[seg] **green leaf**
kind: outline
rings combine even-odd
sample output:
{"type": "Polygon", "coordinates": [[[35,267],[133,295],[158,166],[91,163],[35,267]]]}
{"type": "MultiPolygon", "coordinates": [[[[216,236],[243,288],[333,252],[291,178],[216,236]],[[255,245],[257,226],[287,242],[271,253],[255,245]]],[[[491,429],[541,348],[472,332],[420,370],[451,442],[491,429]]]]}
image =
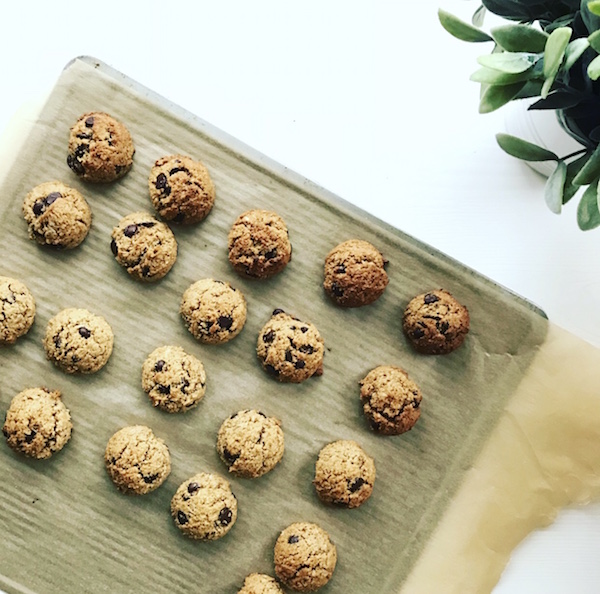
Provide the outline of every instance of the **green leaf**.
{"type": "Polygon", "coordinates": [[[600,31],[595,31],[590,35],[589,35],[587,39],[589,43],[589,44],[596,52],[600,53],[600,31]]]}
{"type": "Polygon", "coordinates": [[[438,18],[443,28],[449,33],[460,40],[470,42],[485,42],[494,40],[489,35],[477,28],[465,22],[451,14],[439,8],[438,13],[438,18]]]}
{"type": "Polygon", "coordinates": [[[559,160],[555,169],[549,177],[545,186],[545,191],[544,195],[546,204],[551,211],[556,214],[560,214],[562,208],[566,177],[567,175],[567,165],[563,160],[559,160]]]}
{"type": "Polygon", "coordinates": [[[590,12],[595,15],[600,16],[600,0],[593,0],[587,3],[587,5],[590,12]]]}
{"type": "Polygon", "coordinates": [[[554,153],[544,148],[514,136],[504,133],[498,133],[496,137],[498,144],[505,152],[514,157],[527,161],[551,161],[549,160],[559,161],[559,157],[554,153]]]}
{"type": "Polygon", "coordinates": [[[589,157],[587,161],[573,180],[573,184],[581,186],[584,185],[588,185],[600,177],[600,144],[589,157]]]}
{"type": "Polygon", "coordinates": [[[591,80],[597,80],[600,76],[600,56],[596,56],[589,64],[587,70],[588,75],[591,80]]]}
{"type": "Polygon", "coordinates": [[[572,183],[574,179],[589,158],[590,154],[586,154],[567,164],[567,175],[564,188],[565,186],[563,197],[563,204],[566,204],[578,191],[581,187],[572,183]]]}
{"type": "Polygon", "coordinates": [[[512,74],[516,74],[524,72],[531,68],[540,58],[541,56],[537,54],[522,52],[513,53],[511,52],[503,52],[499,53],[494,53],[482,56],[477,59],[480,65],[507,73],[512,74]]]}
{"type": "Polygon", "coordinates": [[[565,57],[563,65],[563,69],[566,71],[570,70],[575,63],[588,48],[589,46],[589,41],[585,38],[578,38],[569,43],[565,52],[565,57]]]}
{"type": "Polygon", "coordinates": [[[475,82],[502,86],[503,85],[508,85],[528,80],[532,74],[530,70],[523,73],[515,74],[510,74],[489,68],[482,67],[471,75],[470,80],[475,82]]]}
{"type": "Polygon", "coordinates": [[[600,211],[598,205],[598,179],[595,179],[588,187],[584,193],[579,203],[577,211],[577,221],[581,230],[590,230],[600,226],[600,211]]]}
{"type": "Polygon", "coordinates": [[[476,27],[480,27],[483,25],[486,12],[485,6],[482,3],[472,16],[472,24],[476,27]]]}
{"type": "Polygon", "coordinates": [[[527,25],[519,24],[510,24],[491,29],[491,34],[494,40],[508,52],[529,52],[536,53],[543,52],[549,35],[544,32],[527,25]]]}
{"type": "Polygon", "coordinates": [[[525,82],[521,82],[510,85],[489,85],[482,94],[479,106],[479,113],[483,114],[492,112],[506,104],[516,97],[524,86],[525,82]]]}
{"type": "Polygon", "coordinates": [[[572,34],[572,29],[569,27],[561,27],[553,31],[548,38],[544,53],[544,66],[543,71],[545,80],[541,95],[543,99],[548,95],[558,72],[563,59],[572,34]]]}

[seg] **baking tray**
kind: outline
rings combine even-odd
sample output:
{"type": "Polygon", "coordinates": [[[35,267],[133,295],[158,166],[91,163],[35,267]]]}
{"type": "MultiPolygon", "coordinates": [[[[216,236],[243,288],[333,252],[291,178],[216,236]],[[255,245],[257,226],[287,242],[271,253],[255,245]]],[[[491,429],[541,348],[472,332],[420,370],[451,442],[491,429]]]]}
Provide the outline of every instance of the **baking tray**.
{"type": "Polygon", "coordinates": [[[273,574],[273,546],[279,531],[293,521],[316,521],[329,532],[338,549],[338,567],[323,594],[387,594],[398,591],[544,339],[548,323],[540,309],[426,245],[358,209],[169,102],[93,57],[80,57],[65,67],[0,188],[0,274],[17,277],[27,284],[37,300],[37,318],[32,330],[14,346],[0,350],[0,408],[6,410],[12,397],[27,386],[44,385],[61,390],[74,422],[73,438],[63,451],[47,461],[29,461],[0,443],[0,586],[7,592],[50,594],[68,592],[237,592],[246,574],[257,571],[273,574]],[[115,262],[110,249],[110,230],[127,212],[152,209],[146,188],[149,169],[159,156],[184,152],[205,162],[218,188],[214,209],[206,220],[193,228],[173,227],[179,246],[179,258],[168,276],[156,284],[138,284],[115,262]],[[242,408],[257,408],[282,420],[287,445],[283,461],[273,472],[256,480],[230,479],[239,503],[239,520],[227,536],[216,542],[193,542],[182,536],[169,517],[169,501],[180,482],[200,471],[227,473],[215,450],[216,433],[224,418],[242,408]],[[135,164],[126,178],[107,186],[83,184],[65,165],[69,127],[83,112],[105,110],[128,125],[136,146],[135,164]],[[276,307],[316,324],[325,340],[324,374],[298,385],[279,384],[261,370],[254,353],[258,332],[276,307]],[[48,319],[65,307],[85,307],[107,318],[115,333],[115,349],[107,366],[94,376],[66,376],[46,361],[41,342],[48,319]],[[47,250],[28,239],[21,213],[22,198],[34,185],[56,178],[79,189],[91,204],[94,224],[84,244],[72,251],[47,250]],[[142,497],[124,496],[116,491],[103,469],[103,450],[112,432],[127,424],[145,424],[166,441],[172,453],[173,473],[157,491],[142,497]],[[275,209],[288,223],[294,258],[283,273],[263,283],[236,276],[227,259],[227,233],[236,216],[249,208],[275,209]],[[332,246],[351,237],[375,243],[389,261],[390,282],[383,296],[371,306],[349,310],[335,307],[322,292],[323,260],[332,246]],[[449,356],[429,357],[413,353],[401,332],[403,308],[414,295],[440,286],[449,290],[470,309],[472,329],[464,346],[449,356]],[[411,432],[395,438],[372,434],[361,414],[357,382],[379,363],[403,366],[423,390],[422,417],[411,432]],[[180,297],[189,284],[205,276],[229,281],[245,293],[249,318],[241,334],[225,346],[200,345],[186,332],[178,312],[180,297]],[[208,392],[199,407],[185,414],[170,415],[153,408],[141,388],[141,364],[154,347],[176,343],[205,362],[208,392]],[[356,439],[376,461],[377,477],[372,498],[360,509],[350,510],[323,505],[313,491],[314,463],[321,447],[336,439],[356,439]]]}

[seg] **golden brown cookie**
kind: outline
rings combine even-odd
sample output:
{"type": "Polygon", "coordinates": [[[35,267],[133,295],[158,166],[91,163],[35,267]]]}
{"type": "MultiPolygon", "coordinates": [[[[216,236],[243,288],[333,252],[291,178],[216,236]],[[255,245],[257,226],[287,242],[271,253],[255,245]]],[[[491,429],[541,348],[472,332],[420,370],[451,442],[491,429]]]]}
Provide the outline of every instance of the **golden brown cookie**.
{"type": "Polygon", "coordinates": [[[76,175],[84,181],[105,183],[113,181],[125,175],[131,168],[135,151],[132,138],[127,128],[123,124],[107,113],[101,112],[90,112],[82,115],[73,126],[70,131],[68,149],[67,164],[76,175]]]}
{"type": "Polygon", "coordinates": [[[323,285],[326,293],[337,305],[350,308],[363,306],[372,303],[382,295],[389,281],[388,276],[384,267],[387,262],[379,251],[373,245],[366,241],[353,239],[342,243],[333,248],[326,257],[324,267],[324,281],[323,285]]]}
{"type": "Polygon", "coordinates": [[[338,504],[350,508],[356,508],[363,504],[372,494],[376,473],[374,461],[361,447],[357,442],[350,440],[338,440],[327,445],[320,451],[315,468],[315,477],[313,482],[319,498],[326,503],[338,504]]]}
{"type": "Polygon", "coordinates": [[[284,594],[283,590],[275,579],[265,574],[254,573],[247,576],[245,579],[243,587],[238,591],[238,594],[284,594]]]}
{"type": "Polygon", "coordinates": [[[4,276],[0,276],[0,345],[10,345],[15,343],[18,338],[26,334],[33,324],[36,310],[35,301],[30,291],[24,283],[16,279],[4,276]]]}
{"type": "Polygon", "coordinates": [[[466,307],[458,302],[448,291],[441,289],[421,294],[415,297],[408,303],[403,316],[403,331],[417,352],[428,354],[447,354],[459,348],[463,343],[469,330],[470,324],[469,312],[466,307]]]}
{"type": "Polygon", "coordinates": [[[242,213],[236,220],[229,231],[228,240],[229,260],[236,271],[243,276],[259,279],[266,279],[282,271],[291,259],[292,249],[287,228],[282,218],[274,212],[259,209],[255,209],[242,213]]]}
{"type": "Polygon", "coordinates": [[[404,370],[397,366],[381,365],[370,371],[360,383],[360,395],[364,413],[372,429],[386,435],[399,435],[411,429],[420,418],[422,395],[420,389],[415,382],[410,379],[404,370]]]}

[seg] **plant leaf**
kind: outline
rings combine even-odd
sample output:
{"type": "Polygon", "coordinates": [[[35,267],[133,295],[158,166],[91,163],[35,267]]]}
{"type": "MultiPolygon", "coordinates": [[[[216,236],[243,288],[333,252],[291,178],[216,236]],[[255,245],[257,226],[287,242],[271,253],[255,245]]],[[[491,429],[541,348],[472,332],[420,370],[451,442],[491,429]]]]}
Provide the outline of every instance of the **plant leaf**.
{"type": "Polygon", "coordinates": [[[555,78],[558,72],[563,59],[572,34],[572,29],[569,27],[561,27],[554,30],[548,38],[544,53],[544,66],[543,71],[545,79],[541,94],[542,98],[546,98],[549,93],[555,78]]]}
{"type": "Polygon", "coordinates": [[[569,43],[565,52],[565,57],[563,65],[563,69],[566,71],[570,70],[575,63],[588,48],[589,46],[589,41],[585,38],[578,38],[569,43]]]}
{"type": "Polygon", "coordinates": [[[560,214],[562,208],[566,177],[567,175],[567,165],[563,160],[559,160],[555,169],[549,177],[545,186],[545,190],[544,195],[546,204],[551,211],[556,214],[560,214]]]}
{"type": "Polygon", "coordinates": [[[472,24],[476,27],[480,27],[483,25],[486,12],[485,6],[482,3],[472,16],[472,24]]]}
{"type": "Polygon", "coordinates": [[[588,185],[598,178],[600,175],[600,144],[589,157],[586,163],[579,172],[572,182],[576,185],[588,185]]]}
{"type": "Polygon", "coordinates": [[[527,161],[533,161],[537,162],[554,160],[559,162],[559,157],[554,153],[544,148],[514,136],[504,133],[498,133],[496,137],[498,144],[505,152],[514,157],[527,161]]]}
{"type": "Polygon", "coordinates": [[[524,72],[531,68],[540,58],[540,55],[526,52],[503,52],[499,53],[494,53],[478,57],[477,61],[483,66],[511,74],[516,74],[524,72]]]}
{"type": "Polygon", "coordinates": [[[482,94],[479,105],[479,114],[490,113],[508,103],[517,96],[526,83],[520,82],[510,85],[489,85],[482,94]]]}
{"type": "Polygon", "coordinates": [[[439,8],[438,13],[438,18],[443,28],[449,33],[460,40],[470,42],[484,42],[493,40],[489,35],[477,28],[465,22],[451,14],[439,8]]]}
{"type": "Polygon", "coordinates": [[[573,180],[585,164],[589,158],[590,154],[586,154],[567,164],[567,175],[564,188],[563,204],[565,204],[578,192],[581,187],[573,184],[573,180]]]}
{"type": "Polygon", "coordinates": [[[565,109],[573,107],[581,101],[581,97],[572,92],[564,91],[556,91],[549,93],[546,99],[541,99],[532,104],[528,108],[528,110],[548,110],[565,109]]]}
{"type": "Polygon", "coordinates": [[[589,35],[587,39],[589,43],[589,44],[596,52],[600,53],[600,31],[595,31],[590,35],[589,35]]]}
{"type": "Polygon", "coordinates": [[[470,80],[475,82],[496,85],[507,85],[528,80],[532,74],[529,70],[522,73],[514,74],[505,73],[494,69],[482,67],[471,75],[470,80]]]}
{"type": "Polygon", "coordinates": [[[587,70],[588,75],[591,80],[597,80],[600,76],[600,56],[596,56],[589,64],[587,70]]]}
{"type": "Polygon", "coordinates": [[[585,191],[579,203],[577,211],[577,221],[581,230],[590,230],[600,226],[600,211],[598,205],[598,179],[595,179],[588,187],[585,191]]]}
{"type": "Polygon", "coordinates": [[[600,16],[600,0],[593,0],[587,3],[587,5],[590,12],[595,15],[600,16]]]}
{"type": "Polygon", "coordinates": [[[496,27],[491,30],[491,34],[494,40],[508,52],[529,52],[536,53],[543,52],[548,38],[548,34],[544,32],[526,25],[518,24],[510,24],[502,26],[496,27]]]}

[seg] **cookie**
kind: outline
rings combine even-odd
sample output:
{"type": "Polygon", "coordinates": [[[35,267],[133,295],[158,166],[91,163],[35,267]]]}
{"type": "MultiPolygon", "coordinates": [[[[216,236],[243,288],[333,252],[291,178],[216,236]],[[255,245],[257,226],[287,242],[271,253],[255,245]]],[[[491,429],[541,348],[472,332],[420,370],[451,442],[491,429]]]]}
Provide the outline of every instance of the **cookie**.
{"type": "Polygon", "coordinates": [[[92,218],[91,210],[87,202],[80,192],[58,181],[49,181],[36,186],[26,195],[22,207],[23,214],[28,226],[29,237],[40,244],[58,248],[71,249],[81,244],[88,234],[91,226],[92,218]]]}
{"type": "Polygon", "coordinates": [[[312,592],[322,587],[329,582],[333,574],[337,560],[337,551],[327,532],[315,523],[299,522],[292,524],[282,531],[277,539],[274,550],[275,573],[285,586],[300,592],[312,592]]]}
{"type": "Polygon", "coordinates": [[[155,209],[163,220],[184,224],[191,224],[199,222],[206,218],[213,206],[215,198],[215,188],[208,171],[202,163],[184,155],[173,155],[161,158],[156,161],[150,172],[148,183],[150,197],[155,209]]]}
{"type": "Polygon", "coordinates": [[[169,475],[171,470],[171,463],[169,449],[162,439],[156,437],[150,428],[140,425],[123,427],[111,436],[106,446],[104,458],[105,466],[109,476],[117,488],[123,493],[140,495],[148,493],[162,485],[169,475]]]}
{"type": "Polygon", "coordinates": [[[17,339],[27,333],[33,324],[36,310],[35,301],[30,291],[24,283],[16,279],[4,276],[0,276],[0,345],[10,345],[15,343],[17,339]]]}
{"type": "Polygon", "coordinates": [[[327,445],[320,451],[315,468],[315,477],[313,482],[319,498],[326,503],[338,504],[350,508],[356,508],[363,504],[372,494],[376,473],[374,461],[370,456],[366,454],[359,444],[351,440],[338,440],[327,445]]]}
{"type": "Polygon", "coordinates": [[[183,348],[176,346],[164,346],[156,349],[147,357],[142,367],[142,387],[149,397],[153,405],[171,413],[184,412],[194,407],[201,401],[205,394],[206,376],[203,364],[199,359],[185,352],[183,348]]]}
{"type": "Polygon", "coordinates": [[[440,289],[418,295],[409,302],[404,312],[403,319],[403,330],[415,350],[421,353],[434,355],[451,353],[462,345],[469,331],[470,321],[469,313],[466,307],[458,302],[448,291],[440,289]]]}
{"type": "Polygon", "coordinates": [[[254,410],[244,410],[233,414],[223,422],[219,430],[217,440],[217,450],[223,462],[229,467],[229,471],[237,476],[247,478],[255,478],[263,475],[273,469],[282,458],[284,451],[284,437],[280,421],[272,417],[268,417],[261,412],[254,410]]]}
{"type": "Polygon", "coordinates": [[[360,383],[360,397],[363,407],[363,411],[372,429],[386,435],[399,435],[411,429],[420,418],[422,396],[421,391],[415,382],[410,379],[405,371],[398,366],[383,365],[371,370],[360,383]]]}
{"type": "Polygon", "coordinates": [[[245,579],[243,587],[238,591],[238,594],[284,594],[283,590],[275,579],[265,574],[254,573],[247,576],[245,579]]]}
{"type": "Polygon", "coordinates": [[[228,237],[228,254],[229,260],[235,270],[243,276],[259,279],[266,279],[282,271],[291,259],[292,251],[288,230],[282,218],[276,213],[264,210],[256,209],[245,212],[238,217],[230,229],[228,237]]]}
{"type": "Polygon", "coordinates": [[[124,217],[112,231],[111,250],[118,263],[125,268],[130,275],[137,280],[148,282],[153,282],[161,279],[172,269],[177,257],[177,243],[175,237],[169,227],[146,212],[134,212],[124,217]]]}
{"type": "Polygon", "coordinates": [[[2,430],[9,446],[14,450],[36,459],[46,459],[62,449],[70,439],[72,431],[72,423],[69,411],[61,400],[61,393],[57,390],[51,390],[39,387],[26,389],[15,396],[11,401],[2,430]]]}
{"type": "Polygon", "coordinates": [[[247,310],[245,297],[240,291],[224,281],[209,279],[202,279],[192,284],[183,294],[180,307],[180,312],[186,326],[191,334],[199,341],[206,344],[215,344],[228,342],[240,333],[246,321],[247,310]]]}
{"type": "Polygon", "coordinates": [[[313,376],[323,375],[324,342],[315,326],[307,322],[303,322],[279,309],[275,309],[271,318],[260,331],[257,343],[257,354],[264,370],[272,376],[282,382],[299,383],[313,376]]]}
{"type": "Polygon", "coordinates": [[[94,314],[85,309],[79,308],[70,308],[61,311],[49,320],[43,342],[47,357],[63,371],[70,374],[75,373],[90,374],[99,371],[107,362],[112,352],[114,339],[112,329],[103,317],[94,314]]]}
{"type": "Polygon", "coordinates": [[[193,539],[204,540],[216,540],[226,535],[233,526],[237,518],[237,501],[226,479],[217,474],[199,473],[182,483],[177,490],[171,501],[171,514],[177,527],[187,536],[193,539]]]}
{"type": "Polygon", "coordinates": [[[333,248],[326,257],[324,267],[324,281],[323,285],[326,293],[335,304],[342,307],[352,308],[364,306],[372,303],[381,297],[389,281],[388,276],[384,268],[387,262],[379,251],[373,245],[366,241],[353,239],[342,243],[333,248]]]}
{"type": "Polygon", "coordinates": [[[131,169],[135,151],[132,138],[126,126],[107,113],[99,112],[90,112],[82,115],[72,127],[70,131],[68,147],[67,163],[70,168],[78,177],[87,182],[104,183],[111,182],[125,175],[131,169]]]}

